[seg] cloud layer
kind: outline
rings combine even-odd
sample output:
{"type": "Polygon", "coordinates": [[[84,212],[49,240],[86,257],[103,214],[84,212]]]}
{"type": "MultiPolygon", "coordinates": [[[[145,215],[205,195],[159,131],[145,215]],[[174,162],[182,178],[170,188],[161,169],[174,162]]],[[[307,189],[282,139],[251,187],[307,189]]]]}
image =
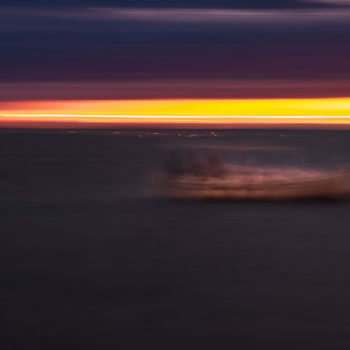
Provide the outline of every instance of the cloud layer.
{"type": "Polygon", "coordinates": [[[27,7],[73,7],[77,8],[88,7],[109,7],[116,6],[126,8],[186,8],[215,8],[248,9],[256,9],[273,8],[277,9],[302,8],[325,8],[350,5],[348,0],[214,0],[170,0],[166,1],[162,0],[151,0],[147,1],[141,0],[112,0],[50,0],[50,3],[46,0],[2,0],[2,6],[27,7]]]}
{"type": "MultiPolygon", "coordinates": [[[[209,2],[194,2],[172,1],[165,8],[158,1],[148,2],[148,8],[140,7],[141,1],[119,1],[117,7],[111,7],[111,1],[96,1],[50,2],[51,6],[39,6],[45,2],[35,1],[11,1],[12,6],[0,7],[0,79],[3,84],[51,84],[76,84],[88,96],[97,95],[101,98],[132,98],[133,92],[129,87],[122,94],[124,84],[135,84],[134,96],[162,96],[190,96],[191,87],[185,87],[185,82],[197,82],[191,93],[195,96],[239,96],[264,97],[281,94],[286,97],[289,88],[284,88],[282,93],[269,82],[278,81],[290,86],[289,93],[294,96],[307,96],[326,95],[345,94],[350,77],[348,66],[350,58],[350,9],[345,7],[349,1],[315,1],[311,0],[299,1],[219,1],[215,2],[216,8],[209,6],[209,2]],[[174,81],[172,88],[165,93],[154,81],[174,81]],[[110,93],[107,88],[98,90],[99,84],[113,85],[118,93],[110,93]],[[223,89],[218,81],[232,82],[223,89]],[[205,89],[200,89],[200,81],[205,81],[205,89]],[[252,81],[264,82],[257,87],[252,81]],[[302,82],[318,82],[310,84],[304,86],[302,82]],[[242,87],[237,87],[236,82],[240,82],[242,87]],[[181,87],[175,81],[183,83],[181,87]],[[300,88],[295,88],[295,81],[300,88]]],[[[4,96],[13,99],[3,87],[4,96]]],[[[41,96],[46,92],[35,90],[41,96]]],[[[35,97],[31,92],[23,95],[35,97]]],[[[72,94],[77,95],[73,88],[72,94]]]]}

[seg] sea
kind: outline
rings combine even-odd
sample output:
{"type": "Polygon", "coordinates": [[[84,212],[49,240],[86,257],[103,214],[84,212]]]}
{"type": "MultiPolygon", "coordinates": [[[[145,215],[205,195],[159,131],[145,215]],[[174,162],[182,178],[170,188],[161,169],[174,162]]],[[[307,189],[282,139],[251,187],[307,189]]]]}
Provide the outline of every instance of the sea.
{"type": "Polygon", "coordinates": [[[350,161],[350,130],[298,130],[288,129],[258,130],[105,130],[81,129],[67,130],[1,129],[0,134],[0,316],[2,323],[0,334],[0,348],[4,350],[43,349],[58,350],[150,349],[154,350],[191,349],[272,349],[325,350],[350,349],[350,200],[291,200],[267,201],[181,199],[161,196],[155,189],[156,177],[175,153],[179,158],[190,154],[202,159],[213,153],[225,162],[238,165],[282,169],[310,169],[321,172],[349,167],[350,161]]]}

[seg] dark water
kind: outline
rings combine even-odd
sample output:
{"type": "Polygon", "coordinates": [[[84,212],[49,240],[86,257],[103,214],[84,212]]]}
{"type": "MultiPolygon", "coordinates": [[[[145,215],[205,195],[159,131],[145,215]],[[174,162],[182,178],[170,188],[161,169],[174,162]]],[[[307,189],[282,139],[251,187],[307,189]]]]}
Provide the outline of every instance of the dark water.
{"type": "Polygon", "coordinates": [[[215,150],[226,160],[237,164],[310,167],[318,169],[331,169],[350,162],[350,131],[280,131],[223,131],[217,136],[151,135],[140,132],[118,135],[107,132],[71,133],[59,132],[0,133],[0,200],[1,314],[2,322],[1,349],[314,349],[350,349],[350,201],[330,202],[278,202],[274,203],[178,201],[154,197],[149,187],[153,172],[160,168],[169,152],[191,149],[204,153],[215,150]]]}

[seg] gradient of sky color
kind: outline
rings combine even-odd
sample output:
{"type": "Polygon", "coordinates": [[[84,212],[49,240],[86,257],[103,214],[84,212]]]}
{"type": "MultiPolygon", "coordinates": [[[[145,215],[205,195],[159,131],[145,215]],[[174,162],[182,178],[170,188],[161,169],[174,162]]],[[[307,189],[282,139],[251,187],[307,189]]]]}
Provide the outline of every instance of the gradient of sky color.
{"type": "Polygon", "coordinates": [[[159,99],[194,98],[217,99],[334,98],[350,96],[350,0],[228,0],[207,1],[184,0],[160,1],[122,0],[117,2],[109,0],[61,1],[22,0],[3,0],[0,5],[0,101],[79,100],[159,99]]]}

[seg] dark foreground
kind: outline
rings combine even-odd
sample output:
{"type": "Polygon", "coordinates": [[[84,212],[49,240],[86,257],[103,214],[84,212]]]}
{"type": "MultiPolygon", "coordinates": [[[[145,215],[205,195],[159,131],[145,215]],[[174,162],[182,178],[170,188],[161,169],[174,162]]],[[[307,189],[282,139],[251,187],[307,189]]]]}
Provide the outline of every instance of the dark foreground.
{"type": "Polygon", "coordinates": [[[176,201],[154,197],[150,188],[152,175],[174,149],[204,149],[217,152],[230,161],[243,164],[333,168],[350,162],[350,132],[330,131],[237,131],[213,137],[145,135],[141,133],[122,135],[106,133],[81,135],[62,132],[44,133],[0,133],[0,199],[1,219],[0,224],[1,288],[0,292],[2,325],[0,343],[2,349],[264,349],[350,349],[350,201],[256,202],[226,202],[176,201]]]}

